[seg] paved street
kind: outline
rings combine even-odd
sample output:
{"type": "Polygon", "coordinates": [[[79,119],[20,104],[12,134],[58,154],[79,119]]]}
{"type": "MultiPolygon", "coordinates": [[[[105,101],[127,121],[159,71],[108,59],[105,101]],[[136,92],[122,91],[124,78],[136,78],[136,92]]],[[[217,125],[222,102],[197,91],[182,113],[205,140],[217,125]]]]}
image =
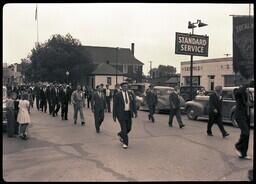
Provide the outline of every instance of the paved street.
{"type": "MultiPolygon", "coordinates": [[[[102,130],[100,134],[96,134],[93,115],[90,110],[86,109],[85,115],[86,119],[86,125],[82,127],[79,120],[77,125],[72,124],[73,109],[70,105],[69,110],[69,121],[61,121],[60,112],[57,118],[36,110],[32,110],[31,117],[33,124],[29,131],[31,137],[27,142],[17,138],[7,138],[5,133],[3,136],[3,176],[6,181],[182,181],[187,180],[198,181],[213,180],[217,181],[236,180],[244,180],[248,181],[247,173],[253,166],[253,160],[239,160],[234,151],[234,144],[239,139],[240,130],[228,125],[224,126],[231,135],[224,139],[215,124],[213,128],[213,137],[206,136],[206,128],[207,124],[205,120],[197,121],[188,120],[186,116],[182,116],[186,127],[180,130],[175,118],[172,129],[167,126],[168,118],[168,114],[159,114],[155,115],[156,123],[149,122],[147,118],[147,112],[139,111],[138,118],[133,120],[133,125],[131,133],[129,134],[130,140],[128,150],[123,149],[116,135],[120,128],[119,123],[112,120],[112,114],[106,113],[105,120],[102,125],[102,130]]],[[[253,132],[251,129],[251,134],[248,155],[253,156],[253,132]]]]}

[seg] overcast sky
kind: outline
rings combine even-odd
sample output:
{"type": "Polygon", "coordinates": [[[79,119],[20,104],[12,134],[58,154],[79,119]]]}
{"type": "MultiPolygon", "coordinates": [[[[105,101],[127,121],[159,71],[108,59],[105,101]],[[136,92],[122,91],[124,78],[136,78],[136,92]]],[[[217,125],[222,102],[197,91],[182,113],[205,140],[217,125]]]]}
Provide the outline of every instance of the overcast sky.
{"type": "MultiPolygon", "coordinates": [[[[182,55],[175,55],[175,32],[179,32],[188,33],[192,31],[187,28],[188,21],[195,22],[199,19],[203,22],[208,24],[208,26],[194,29],[194,34],[209,35],[209,52],[208,57],[194,57],[194,60],[216,58],[223,57],[227,53],[232,55],[232,17],[228,15],[249,15],[249,4],[179,4],[161,3],[157,4],[143,3],[120,3],[114,4],[110,3],[70,4],[58,4],[38,3],[38,10],[39,42],[44,42],[50,38],[52,34],[58,34],[65,35],[69,33],[75,38],[79,39],[83,45],[114,47],[130,48],[131,43],[135,43],[135,57],[144,63],[144,73],[148,74],[150,65],[148,61],[152,61],[152,66],[156,67],[160,64],[167,65],[171,65],[177,68],[177,72],[180,72],[180,61],[190,61],[190,56],[182,55]]],[[[15,62],[20,63],[22,58],[26,57],[34,46],[37,38],[35,15],[36,4],[22,3],[24,4],[6,4],[3,8],[3,62],[10,64],[15,62]]],[[[253,5],[251,5],[251,14],[253,14],[253,5]]]]}

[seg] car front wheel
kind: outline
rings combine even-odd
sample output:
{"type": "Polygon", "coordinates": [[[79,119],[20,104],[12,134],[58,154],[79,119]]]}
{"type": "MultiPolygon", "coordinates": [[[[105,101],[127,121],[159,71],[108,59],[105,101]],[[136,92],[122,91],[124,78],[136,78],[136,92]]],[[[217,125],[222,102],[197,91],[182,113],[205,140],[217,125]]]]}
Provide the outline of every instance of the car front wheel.
{"type": "Polygon", "coordinates": [[[238,125],[235,117],[235,113],[232,113],[231,119],[232,123],[232,124],[234,127],[238,127],[238,125]]]}
{"type": "Polygon", "coordinates": [[[191,120],[196,120],[197,118],[196,114],[195,109],[191,108],[193,107],[188,107],[186,113],[187,111],[187,117],[191,120]]]}

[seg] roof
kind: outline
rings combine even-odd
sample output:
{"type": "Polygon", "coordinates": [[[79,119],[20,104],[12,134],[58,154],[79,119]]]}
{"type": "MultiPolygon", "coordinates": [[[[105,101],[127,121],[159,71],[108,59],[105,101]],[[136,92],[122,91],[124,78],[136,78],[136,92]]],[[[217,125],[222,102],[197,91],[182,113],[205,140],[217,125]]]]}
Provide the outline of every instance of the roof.
{"type": "MultiPolygon", "coordinates": [[[[91,73],[94,75],[116,75],[116,69],[110,65],[105,63],[103,63],[98,65],[97,65],[96,69],[91,73]]],[[[118,76],[119,75],[123,75],[123,73],[119,71],[117,71],[118,76]]]]}
{"type": "Polygon", "coordinates": [[[180,82],[180,78],[178,77],[173,77],[164,82],[167,83],[179,83],[180,82]]]}
{"type": "Polygon", "coordinates": [[[154,86],[154,89],[175,89],[173,87],[165,86],[154,86]]]}
{"type": "MultiPolygon", "coordinates": [[[[223,58],[218,58],[210,59],[198,60],[194,60],[193,62],[194,64],[205,63],[210,63],[221,62],[228,61],[232,62],[233,61],[233,57],[227,57],[223,58]]],[[[181,64],[182,65],[190,64],[191,61],[182,61],[181,64]]]]}
{"type": "Polygon", "coordinates": [[[111,47],[107,47],[89,46],[82,46],[82,49],[89,54],[89,56],[93,63],[97,64],[106,63],[107,63],[108,60],[110,64],[116,64],[116,62],[119,64],[131,64],[144,65],[142,62],[135,58],[135,57],[132,53],[132,51],[128,48],[119,48],[117,52],[117,48],[111,47]]]}

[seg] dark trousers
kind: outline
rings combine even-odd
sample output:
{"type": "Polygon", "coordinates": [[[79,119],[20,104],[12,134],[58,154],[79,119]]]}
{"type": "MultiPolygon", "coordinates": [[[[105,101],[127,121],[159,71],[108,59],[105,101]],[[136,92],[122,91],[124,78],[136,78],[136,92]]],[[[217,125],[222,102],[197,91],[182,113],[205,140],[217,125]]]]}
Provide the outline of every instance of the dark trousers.
{"type": "Polygon", "coordinates": [[[63,119],[67,120],[68,110],[68,103],[63,103],[61,106],[61,116],[63,119]]]}
{"type": "Polygon", "coordinates": [[[239,140],[235,145],[236,149],[237,149],[241,152],[242,156],[246,156],[247,154],[248,147],[249,141],[250,130],[249,123],[250,125],[250,121],[249,116],[240,114],[240,115],[236,117],[236,120],[238,125],[241,130],[241,132],[239,140]]]}
{"type": "Polygon", "coordinates": [[[207,133],[212,133],[211,129],[214,123],[216,123],[218,126],[222,134],[222,135],[226,134],[226,132],[223,125],[221,114],[217,114],[211,113],[210,112],[209,117],[207,128],[207,133]]]}
{"type": "Polygon", "coordinates": [[[111,112],[111,108],[110,104],[111,100],[111,97],[106,97],[106,106],[109,113],[111,112]]]}
{"type": "Polygon", "coordinates": [[[26,133],[28,125],[28,123],[24,124],[20,124],[20,129],[19,133],[20,135],[24,135],[26,133]]]}
{"type": "Polygon", "coordinates": [[[39,111],[40,109],[40,99],[37,95],[36,97],[36,106],[39,111]]]}
{"type": "Polygon", "coordinates": [[[89,97],[87,97],[87,107],[90,108],[91,98],[89,97]]]}
{"type": "Polygon", "coordinates": [[[151,105],[147,106],[149,107],[149,114],[152,118],[155,112],[155,105],[151,105]]]}
{"type": "Polygon", "coordinates": [[[97,132],[98,131],[100,130],[100,127],[104,119],[104,109],[99,109],[101,110],[94,111],[95,126],[97,132]]]}
{"type": "Polygon", "coordinates": [[[40,109],[45,112],[47,111],[47,101],[46,100],[42,100],[40,104],[40,109]]]}
{"type": "Polygon", "coordinates": [[[178,124],[181,125],[183,124],[181,118],[181,116],[180,109],[178,108],[174,109],[170,109],[169,116],[169,125],[172,125],[174,116],[175,114],[178,124]]]}
{"type": "Polygon", "coordinates": [[[57,115],[59,111],[60,107],[60,104],[59,103],[55,103],[54,110],[55,115],[57,115]]]}
{"type": "Polygon", "coordinates": [[[48,101],[49,113],[51,115],[53,111],[53,105],[50,99],[46,100],[48,101]]]}
{"type": "Polygon", "coordinates": [[[127,111],[124,113],[124,117],[121,119],[119,121],[121,129],[121,130],[122,131],[117,134],[120,135],[123,140],[123,143],[127,145],[128,147],[128,133],[131,131],[132,125],[131,112],[127,111]]]}

